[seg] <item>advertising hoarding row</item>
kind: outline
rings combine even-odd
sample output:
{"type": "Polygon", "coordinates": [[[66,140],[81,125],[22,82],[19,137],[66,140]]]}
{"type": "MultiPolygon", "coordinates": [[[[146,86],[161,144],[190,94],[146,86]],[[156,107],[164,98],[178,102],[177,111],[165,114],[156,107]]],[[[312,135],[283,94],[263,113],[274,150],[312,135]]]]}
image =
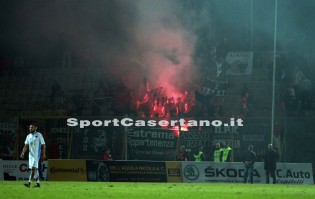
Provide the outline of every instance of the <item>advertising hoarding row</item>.
{"type": "MultiPolygon", "coordinates": [[[[118,182],[173,182],[196,183],[243,183],[244,177],[244,164],[240,162],[219,163],[210,161],[198,162],[187,161],[183,162],[177,162],[173,161],[165,162],[143,161],[114,161],[92,160],[56,160],[43,161],[43,169],[45,180],[54,181],[71,181],[118,182]]],[[[314,184],[312,167],[312,163],[277,163],[276,178],[277,176],[277,184],[314,184]]],[[[28,180],[29,176],[27,161],[0,160],[0,172],[3,170],[4,175],[2,175],[4,180],[28,180]]],[[[267,182],[263,162],[256,162],[254,167],[253,178],[255,184],[267,182]]]]}
{"type": "MultiPolygon", "coordinates": [[[[230,183],[243,183],[244,177],[244,164],[240,162],[218,163],[210,161],[198,162],[187,161],[183,162],[167,161],[169,162],[137,161],[113,161],[91,160],[49,160],[48,176],[49,180],[61,180],[78,181],[78,175],[81,175],[80,181],[93,181],[116,182],[182,182],[205,183],[215,183],[219,182],[230,183]],[[65,165],[64,161],[70,161],[71,163],[65,165]],[[58,165],[59,172],[56,172],[56,165],[58,165]],[[83,167],[85,163],[87,167],[83,167]],[[56,175],[60,176],[57,179],[56,175]]],[[[313,180],[312,163],[277,163],[276,175],[278,184],[314,184],[313,180]]],[[[264,162],[256,162],[254,169],[254,183],[265,183],[266,181],[264,166],[264,162]]]]}
{"type": "MultiPolygon", "coordinates": [[[[183,182],[208,183],[217,183],[221,182],[228,183],[244,183],[244,164],[239,162],[226,163],[208,162],[182,162],[183,178],[183,182]]],[[[277,184],[313,184],[313,178],[312,165],[309,163],[277,163],[276,178],[277,176],[277,184]]],[[[257,184],[258,183],[266,183],[266,177],[263,162],[256,162],[254,167],[253,176],[253,182],[257,184]]]]}
{"type": "MultiPolygon", "coordinates": [[[[3,160],[2,163],[3,174],[4,180],[11,180],[15,181],[24,180],[28,180],[30,175],[30,173],[28,170],[28,161],[26,160],[3,160]]],[[[42,169],[44,178],[45,181],[47,177],[47,173],[48,161],[45,161],[41,164],[43,165],[42,169]]],[[[1,160],[0,162],[0,167],[1,165],[1,160]]],[[[1,172],[1,168],[0,170],[1,172]]]]}

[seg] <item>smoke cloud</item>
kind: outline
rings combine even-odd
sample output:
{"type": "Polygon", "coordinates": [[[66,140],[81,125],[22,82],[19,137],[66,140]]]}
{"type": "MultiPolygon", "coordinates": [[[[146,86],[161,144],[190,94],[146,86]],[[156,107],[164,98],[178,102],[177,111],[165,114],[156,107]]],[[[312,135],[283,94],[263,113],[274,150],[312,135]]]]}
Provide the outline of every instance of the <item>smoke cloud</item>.
{"type": "Polygon", "coordinates": [[[194,48],[195,38],[192,31],[186,28],[179,17],[181,13],[176,13],[180,7],[175,1],[148,1],[143,0],[139,1],[136,1],[137,17],[134,29],[135,40],[132,42],[139,48],[134,50],[132,45],[127,47],[129,49],[138,51],[138,55],[131,57],[132,62],[136,65],[137,73],[139,73],[149,81],[151,88],[158,87],[163,87],[164,93],[167,96],[176,97],[182,95],[180,92],[187,88],[187,83],[191,81],[196,69],[193,65],[191,58],[194,48]]]}
{"type": "MultiPolygon", "coordinates": [[[[46,65],[61,66],[62,50],[71,49],[74,60],[81,59],[89,48],[95,59],[95,64],[104,68],[104,76],[121,79],[125,85],[134,90],[138,89],[145,79],[151,83],[151,88],[163,86],[165,95],[175,97],[193,82],[197,81],[199,73],[198,66],[193,60],[204,46],[217,46],[219,52],[222,40],[226,37],[230,45],[228,50],[233,51],[242,50],[246,51],[250,49],[250,31],[253,30],[253,48],[258,51],[268,49],[272,50],[273,45],[274,11],[274,0],[262,1],[236,1],[232,0],[218,1],[172,0],[131,0],[97,1],[76,0],[56,1],[21,0],[8,3],[1,2],[1,16],[2,30],[1,45],[2,51],[10,51],[24,56],[26,65],[31,63],[39,66],[46,65]],[[253,2],[253,20],[251,25],[251,2],[253,2]]],[[[301,51],[312,50],[314,41],[312,40],[315,30],[313,23],[315,2],[310,0],[306,0],[302,2],[296,1],[278,1],[278,41],[280,50],[290,51],[290,49],[301,51]]]]}
{"type": "Polygon", "coordinates": [[[146,82],[150,85],[150,89],[162,87],[162,95],[175,98],[181,96],[186,89],[191,85],[198,73],[198,69],[193,65],[192,56],[194,50],[195,38],[192,27],[188,28],[181,5],[176,1],[166,1],[168,0],[156,1],[139,0],[135,1],[128,1],[127,5],[125,1],[119,1],[121,7],[125,14],[117,16],[120,19],[119,24],[123,42],[118,46],[113,46],[102,53],[105,57],[107,67],[106,71],[113,76],[122,80],[127,87],[140,95],[146,90],[146,82]]]}

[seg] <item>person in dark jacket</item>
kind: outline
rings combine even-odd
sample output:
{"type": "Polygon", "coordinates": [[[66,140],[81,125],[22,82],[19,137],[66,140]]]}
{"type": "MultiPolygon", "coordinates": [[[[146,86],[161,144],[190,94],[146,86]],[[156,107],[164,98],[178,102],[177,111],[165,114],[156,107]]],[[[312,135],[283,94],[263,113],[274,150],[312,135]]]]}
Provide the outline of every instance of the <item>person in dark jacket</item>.
{"type": "Polygon", "coordinates": [[[278,155],[277,151],[273,149],[273,145],[272,144],[268,144],[268,149],[265,154],[264,159],[264,168],[266,171],[266,183],[269,184],[269,177],[271,176],[273,179],[273,184],[276,184],[276,177],[275,173],[276,169],[276,164],[278,160],[278,155]]]}
{"type": "Polygon", "coordinates": [[[247,183],[249,177],[249,182],[252,183],[253,183],[253,176],[254,164],[256,160],[256,154],[253,150],[253,145],[249,145],[248,148],[248,149],[245,153],[243,159],[244,166],[245,168],[244,183],[247,183]]]}
{"type": "Polygon", "coordinates": [[[183,144],[180,148],[178,153],[176,157],[176,161],[187,161],[188,158],[186,157],[188,156],[186,150],[185,146],[183,144]]]}

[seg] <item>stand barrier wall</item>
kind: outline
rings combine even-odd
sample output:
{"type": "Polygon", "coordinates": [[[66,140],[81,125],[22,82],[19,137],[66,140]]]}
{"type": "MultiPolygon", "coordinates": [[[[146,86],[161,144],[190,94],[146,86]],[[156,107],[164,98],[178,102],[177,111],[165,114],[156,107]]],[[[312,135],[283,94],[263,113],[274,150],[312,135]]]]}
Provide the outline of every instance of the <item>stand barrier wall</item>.
{"type": "MultiPolygon", "coordinates": [[[[183,178],[183,182],[210,183],[222,183],[220,182],[229,183],[243,183],[244,179],[244,164],[239,162],[220,163],[214,162],[182,162],[183,178]]],[[[277,163],[277,167],[276,174],[278,184],[314,184],[313,180],[312,163],[277,163]]],[[[256,162],[254,167],[253,178],[254,183],[266,183],[266,177],[263,162],[256,162]]]]}
{"type": "MultiPolygon", "coordinates": [[[[242,162],[219,163],[210,161],[200,162],[191,162],[193,161],[182,162],[168,161],[170,162],[154,161],[114,161],[92,160],[48,160],[48,179],[51,181],[82,181],[125,182],[182,182],[205,183],[214,183],[218,182],[233,183],[243,183],[244,171],[244,166],[242,162]]],[[[314,184],[313,179],[312,163],[277,163],[277,170],[276,172],[278,184],[314,184]]],[[[256,162],[254,172],[254,183],[265,183],[266,180],[263,162],[256,162]]]]}
{"type": "MultiPolygon", "coordinates": [[[[3,176],[4,180],[18,181],[19,180],[28,180],[30,175],[30,173],[28,170],[28,161],[26,160],[3,160],[3,165],[0,169],[1,172],[3,168],[3,176]]],[[[47,173],[48,161],[45,161],[44,160],[42,169],[44,178],[46,181],[47,177],[47,173]]],[[[1,165],[1,160],[0,162],[0,167],[1,165]]]]}
{"type": "MultiPolygon", "coordinates": [[[[191,162],[193,161],[179,162],[171,161],[165,162],[143,161],[113,161],[91,160],[58,160],[51,159],[43,162],[43,171],[45,180],[54,181],[74,181],[129,182],[169,182],[212,183],[224,182],[225,183],[243,183],[244,171],[244,166],[242,162],[219,163],[210,161],[200,162],[191,162]]],[[[277,163],[277,168],[276,175],[278,184],[314,184],[312,167],[312,163],[277,163]]],[[[0,176],[0,180],[28,180],[29,176],[28,166],[28,161],[0,160],[0,173],[4,174],[0,176]]],[[[265,183],[266,179],[263,162],[256,162],[254,169],[254,183],[265,183]]]]}
{"type": "Polygon", "coordinates": [[[4,179],[3,165],[3,161],[4,160],[0,159],[0,181],[3,181],[4,179]]]}

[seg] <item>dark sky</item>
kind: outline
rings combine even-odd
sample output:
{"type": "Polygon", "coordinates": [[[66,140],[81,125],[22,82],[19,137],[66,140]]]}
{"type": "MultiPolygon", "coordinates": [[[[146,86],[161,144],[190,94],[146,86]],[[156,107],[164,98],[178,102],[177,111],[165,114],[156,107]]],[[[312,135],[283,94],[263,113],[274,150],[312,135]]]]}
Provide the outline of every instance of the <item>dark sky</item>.
{"type": "Polygon", "coordinates": [[[128,26],[132,23],[133,13],[128,13],[128,9],[123,8],[127,6],[115,1],[76,1],[72,0],[62,1],[45,1],[29,0],[25,1],[21,0],[19,1],[1,1],[1,40],[2,46],[11,50],[24,53],[30,50],[35,53],[44,53],[52,49],[64,47],[79,48],[92,47],[101,50],[104,46],[119,45],[125,40],[127,36],[120,28],[128,26]]]}
{"type": "MultiPolygon", "coordinates": [[[[181,27],[180,31],[190,31],[214,22],[220,25],[221,31],[226,33],[233,40],[243,39],[242,35],[247,34],[250,25],[250,0],[211,0],[207,1],[185,0],[154,1],[150,0],[97,0],[93,1],[79,0],[62,0],[50,1],[30,0],[0,1],[0,19],[1,23],[0,34],[1,53],[20,54],[26,56],[38,56],[36,57],[57,56],[59,49],[70,48],[77,50],[88,48],[92,48],[97,55],[101,55],[113,49],[128,49],[136,46],[139,27],[148,25],[149,20],[145,20],[150,12],[155,17],[166,25],[176,27],[172,22],[174,18],[187,26],[181,27]],[[187,12],[190,8],[193,14],[194,18],[187,12]]],[[[314,41],[313,36],[315,32],[314,15],[315,1],[311,0],[278,0],[278,36],[279,42],[291,47],[295,47],[299,50],[310,49],[309,43],[314,41]]],[[[253,27],[254,39],[258,45],[268,40],[272,45],[274,16],[274,0],[253,0],[253,27]]],[[[197,37],[201,35],[194,32],[197,37]]]]}

